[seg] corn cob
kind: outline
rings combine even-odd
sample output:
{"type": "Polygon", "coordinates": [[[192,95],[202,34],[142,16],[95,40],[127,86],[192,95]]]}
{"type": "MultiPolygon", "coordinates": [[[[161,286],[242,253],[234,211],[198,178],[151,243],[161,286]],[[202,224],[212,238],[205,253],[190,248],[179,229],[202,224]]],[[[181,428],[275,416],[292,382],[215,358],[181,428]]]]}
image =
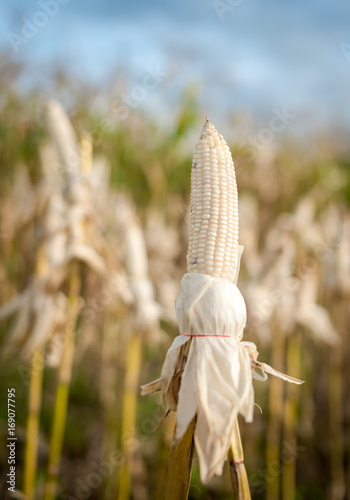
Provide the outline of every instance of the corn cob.
{"type": "Polygon", "coordinates": [[[227,279],[233,281],[236,274],[238,255],[239,220],[238,215],[238,196],[234,166],[230,150],[223,136],[219,134],[207,118],[199,140],[196,146],[192,164],[191,183],[191,207],[189,244],[187,256],[187,269],[189,273],[197,273],[208,274],[214,277],[227,279]]]}

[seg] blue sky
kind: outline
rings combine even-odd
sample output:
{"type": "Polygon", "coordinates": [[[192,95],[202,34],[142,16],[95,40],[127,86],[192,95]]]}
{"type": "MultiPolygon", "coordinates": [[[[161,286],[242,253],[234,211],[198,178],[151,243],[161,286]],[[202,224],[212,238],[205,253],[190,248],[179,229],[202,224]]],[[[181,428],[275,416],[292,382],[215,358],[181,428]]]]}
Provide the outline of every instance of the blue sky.
{"type": "Polygon", "coordinates": [[[350,42],[350,3],[346,0],[180,0],[176,2],[164,0],[118,2],[114,0],[53,0],[58,6],[58,12],[45,23],[39,13],[43,11],[42,3],[50,1],[4,0],[0,7],[0,46],[6,49],[16,58],[26,61],[30,69],[27,83],[49,89],[51,70],[58,64],[101,87],[115,78],[117,87],[121,79],[120,68],[128,68],[128,83],[131,88],[140,85],[148,69],[158,67],[169,75],[140,105],[150,110],[156,109],[166,114],[176,105],[182,88],[191,85],[196,88],[201,107],[214,116],[244,112],[254,117],[272,114],[272,109],[284,107],[299,114],[307,113],[310,127],[330,128],[336,122],[350,127],[350,55],[348,61],[338,44],[350,42]],[[37,28],[37,33],[25,43],[18,43],[18,54],[14,52],[9,33],[21,36],[26,20],[39,24],[43,20],[43,26],[37,28]],[[227,4],[227,10],[220,18],[217,9],[227,4]]]}

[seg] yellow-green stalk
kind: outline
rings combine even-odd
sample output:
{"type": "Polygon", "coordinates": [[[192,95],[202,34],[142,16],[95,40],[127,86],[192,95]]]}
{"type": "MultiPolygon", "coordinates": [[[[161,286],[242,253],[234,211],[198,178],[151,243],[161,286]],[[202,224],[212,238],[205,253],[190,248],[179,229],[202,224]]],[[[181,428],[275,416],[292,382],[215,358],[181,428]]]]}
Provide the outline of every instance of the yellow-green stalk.
{"type": "MultiPolygon", "coordinates": [[[[268,409],[267,438],[266,453],[266,468],[273,467],[269,464],[279,464],[280,460],[280,442],[283,418],[282,414],[283,410],[283,401],[284,389],[282,381],[272,376],[269,384],[268,409]]],[[[272,332],[272,352],[271,365],[282,371],[283,366],[285,339],[276,328],[272,332]]],[[[279,500],[280,494],[280,474],[276,474],[266,482],[266,497],[270,500],[279,500]]]]}
{"type": "Polygon", "coordinates": [[[24,466],[24,494],[27,500],[35,500],[35,490],[37,466],[39,429],[40,427],[40,416],[42,393],[43,373],[44,357],[42,348],[37,348],[32,357],[31,361],[29,385],[29,390],[28,413],[26,425],[26,440],[24,466]]]}
{"type": "MultiPolygon", "coordinates": [[[[344,447],[345,443],[343,419],[344,411],[344,379],[342,374],[344,366],[344,345],[340,342],[330,351],[329,368],[329,432],[330,440],[329,444],[330,448],[331,482],[331,494],[332,498],[344,498],[346,491],[346,484],[350,484],[346,481],[344,466],[344,447]]],[[[348,299],[345,297],[341,297],[338,304],[334,304],[334,317],[339,319],[339,332],[348,323],[346,319],[348,311],[348,299]]]]}
{"type": "Polygon", "coordinates": [[[63,347],[61,360],[58,372],[58,385],[56,395],[54,411],[52,432],[50,442],[50,447],[48,467],[48,474],[45,493],[45,500],[55,500],[56,496],[58,476],[65,429],[67,410],[68,406],[69,388],[71,379],[75,348],[76,324],[78,315],[80,310],[80,278],[78,264],[74,263],[72,267],[70,278],[70,288],[69,295],[70,311],[66,326],[63,342],[63,347]]]}
{"type": "MultiPolygon", "coordinates": [[[[42,346],[38,346],[32,354],[29,378],[28,412],[26,426],[26,438],[24,468],[24,490],[27,500],[34,500],[35,496],[35,489],[37,468],[38,446],[40,423],[40,414],[42,399],[42,390],[44,366],[44,350],[42,346]]],[[[38,249],[38,254],[35,273],[38,278],[47,272],[47,259],[46,259],[43,246],[38,249]]]]}
{"type": "Polygon", "coordinates": [[[244,457],[243,448],[240,435],[239,426],[237,418],[236,417],[234,431],[232,439],[232,445],[228,455],[230,470],[231,481],[234,493],[234,498],[240,500],[247,500],[251,498],[250,493],[249,484],[244,464],[244,457]]]}
{"type": "Polygon", "coordinates": [[[132,457],[134,446],[133,440],[136,439],[135,426],[136,428],[137,400],[139,381],[139,377],[141,365],[141,336],[139,332],[133,332],[127,346],[126,365],[122,410],[122,427],[121,432],[123,461],[120,472],[119,477],[118,500],[127,500],[130,498],[132,466],[132,457]]]}
{"type": "MultiPolygon", "coordinates": [[[[117,352],[120,348],[119,342],[116,342],[116,337],[120,339],[120,333],[118,329],[116,332],[115,321],[115,316],[107,312],[104,316],[102,331],[101,365],[100,389],[102,408],[103,406],[104,419],[101,457],[108,457],[115,449],[115,444],[117,441],[120,421],[116,416],[120,407],[120,391],[118,391],[117,371],[118,361],[117,352]]],[[[112,474],[106,478],[104,489],[104,500],[115,500],[115,475],[112,474]]]]}
{"type": "MultiPolygon", "coordinates": [[[[284,440],[291,446],[296,446],[298,421],[298,413],[300,398],[300,392],[293,384],[288,384],[286,388],[286,396],[284,414],[284,440]]],[[[296,496],[296,456],[286,456],[286,451],[283,449],[283,456],[285,460],[282,464],[282,496],[283,500],[295,500],[296,496]]],[[[288,337],[287,348],[287,371],[292,372],[296,377],[300,377],[301,365],[301,345],[302,341],[301,332],[299,331],[288,337]]]]}

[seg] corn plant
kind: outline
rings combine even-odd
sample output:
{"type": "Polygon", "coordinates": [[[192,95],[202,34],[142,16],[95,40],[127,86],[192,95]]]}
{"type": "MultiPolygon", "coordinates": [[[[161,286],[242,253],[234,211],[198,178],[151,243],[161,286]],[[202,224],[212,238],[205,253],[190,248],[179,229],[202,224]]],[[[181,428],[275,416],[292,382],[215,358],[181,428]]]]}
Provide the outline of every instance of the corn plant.
{"type": "Polygon", "coordinates": [[[264,363],[257,361],[258,353],[255,345],[250,342],[241,342],[246,321],[246,309],[244,300],[237,286],[240,261],[243,248],[238,245],[238,198],[234,167],[230,151],[224,139],[207,119],[196,147],[192,163],[191,186],[191,217],[187,264],[188,273],[183,277],[176,305],[180,334],[174,341],[167,354],[160,379],[141,388],[144,395],[160,390],[168,395],[168,411],[176,411],[176,425],[167,486],[167,498],[187,498],[193,453],[193,438],[198,455],[202,482],[207,483],[213,476],[222,474],[224,462],[229,457],[233,488],[238,499],[250,499],[248,480],[243,461],[243,452],[237,418],[240,413],[248,423],[253,420],[254,396],[252,381],[254,368],[260,369],[266,378],[265,371],[297,385],[302,381],[281,374],[264,363]]]}

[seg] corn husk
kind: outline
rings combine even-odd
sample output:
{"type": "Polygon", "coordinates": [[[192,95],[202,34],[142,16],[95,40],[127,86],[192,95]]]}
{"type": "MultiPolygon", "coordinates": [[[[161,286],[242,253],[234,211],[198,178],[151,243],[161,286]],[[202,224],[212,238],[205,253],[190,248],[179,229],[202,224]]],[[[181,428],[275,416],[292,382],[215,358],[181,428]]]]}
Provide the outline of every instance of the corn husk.
{"type": "Polygon", "coordinates": [[[293,383],[303,383],[276,371],[267,365],[257,361],[258,354],[255,344],[248,342],[242,342],[243,332],[247,319],[245,302],[237,286],[226,279],[216,278],[201,273],[188,273],[182,278],[180,291],[176,303],[176,311],[181,335],[176,337],[167,354],[159,380],[142,387],[142,396],[159,390],[168,395],[168,409],[177,411],[175,440],[181,439],[194,417],[197,416],[194,437],[200,465],[201,482],[207,483],[215,473],[220,476],[230,447],[236,418],[239,413],[249,422],[253,421],[254,400],[253,379],[254,373],[251,367],[259,368],[263,373],[262,379],[266,378],[266,372],[293,383]],[[179,357],[182,353],[182,347],[191,341],[188,358],[181,373],[176,372],[179,357]]]}

